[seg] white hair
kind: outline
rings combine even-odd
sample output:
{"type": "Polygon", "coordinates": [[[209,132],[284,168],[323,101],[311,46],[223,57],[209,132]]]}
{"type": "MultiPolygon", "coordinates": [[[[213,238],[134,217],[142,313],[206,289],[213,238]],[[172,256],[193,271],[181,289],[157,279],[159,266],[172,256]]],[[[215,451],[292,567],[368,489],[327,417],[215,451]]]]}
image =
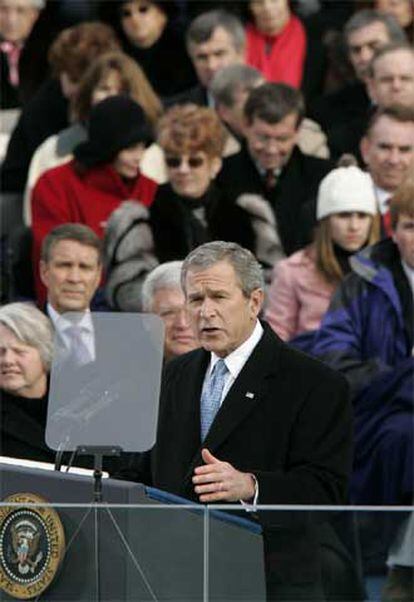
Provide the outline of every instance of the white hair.
{"type": "Polygon", "coordinates": [[[47,316],[31,303],[21,302],[15,302],[0,307],[0,324],[10,330],[17,339],[23,343],[36,348],[39,352],[43,366],[48,371],[52,362],[53,344],[53,328],[51,322],[47,316]]]}
{"type": "Polygon", "coordinates": [[[157,290],[164,288],[177,288],[181,290],[181,270],[183,263],[182,261],[170,261],[162,264],[153,269],[147,276],[143,284],[141,293],[142,299],[142,305],[143,311],[149,312],[152,310],[153,298],[157,290]]]}

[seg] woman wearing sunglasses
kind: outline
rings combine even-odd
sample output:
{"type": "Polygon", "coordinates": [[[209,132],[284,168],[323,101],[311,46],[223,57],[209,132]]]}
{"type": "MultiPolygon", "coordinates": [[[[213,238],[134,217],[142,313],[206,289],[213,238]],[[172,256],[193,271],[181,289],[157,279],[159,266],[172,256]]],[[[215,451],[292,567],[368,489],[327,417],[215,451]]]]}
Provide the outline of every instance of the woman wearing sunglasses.
{"type": "Polygon", "coordinates": [[[228,203],[216,187],[214,181],[221,167],[221,157],[225,140],[225,132],[215,111],[209,108],[189,104],[173,106],[159,121],[158,142],[164,152],[168,183],[158,187],[154,201],[148,209],[129,203],[120,208],[112,215],[108,225],[107,236],[108,280],[107,295],[110,305],[116,308],[133,311],[140,307],[140,289],[144,275],[160,262],[183,259],[192,249],[208,241],[219,239],[237,242],[248,248],[253,248],[253,235],[248,215],[239,207],[228,203]]]}

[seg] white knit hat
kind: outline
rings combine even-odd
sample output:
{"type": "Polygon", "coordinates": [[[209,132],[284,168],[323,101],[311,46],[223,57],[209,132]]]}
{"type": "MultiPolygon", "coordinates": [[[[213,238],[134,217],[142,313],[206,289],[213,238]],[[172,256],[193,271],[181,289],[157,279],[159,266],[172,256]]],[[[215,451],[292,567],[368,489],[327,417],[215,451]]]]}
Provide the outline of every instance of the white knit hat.
{"type": "Polygon", "coordinates": [[[341,167],[333,170],[326,175],[319,186],[317,201],[317,219],[319,220],[331,214],[343,212],[357,212],[366,213],[374,215],[377,213],[377,203],[371,176],[356,166],[350,166],[348,167],[341,167]]]}

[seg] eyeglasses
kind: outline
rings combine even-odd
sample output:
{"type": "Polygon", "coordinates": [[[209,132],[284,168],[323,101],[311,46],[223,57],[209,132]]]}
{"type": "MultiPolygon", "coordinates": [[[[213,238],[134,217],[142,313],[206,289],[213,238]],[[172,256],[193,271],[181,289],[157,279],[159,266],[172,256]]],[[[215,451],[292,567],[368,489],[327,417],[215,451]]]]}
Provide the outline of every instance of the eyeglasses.
{"type": "Polygon", "coordinates": [[[164,159],[166,164],[169,168],[173,168],[175,169],[180,167],[185,160],[190,168],[198,168],[202,166],[205,162],[205,158],[200,156],[192,156],[188,157],[182,156],[168,156],[164,159]]]}

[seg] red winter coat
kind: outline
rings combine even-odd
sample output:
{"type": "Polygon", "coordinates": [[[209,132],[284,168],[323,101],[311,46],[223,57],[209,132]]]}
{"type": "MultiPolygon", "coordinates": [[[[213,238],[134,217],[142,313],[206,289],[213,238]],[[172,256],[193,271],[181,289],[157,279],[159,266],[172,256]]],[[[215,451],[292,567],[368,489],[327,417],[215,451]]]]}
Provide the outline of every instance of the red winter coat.
{"type": "Polygon", "coordinates": [[[33,190],[31,200],[32,209],[33,249],[33,260],[36,288],[39,300],[43,302],[45,295],[45,289],[40,281],[38,268],[42,241],[51,229],[60,224],[67,223],[81,223],[87,225],[101,237],[104,233],[106,223],[110,215],[123,201],[135,199],[147,206],[151,205],[157,188],[157,184],[143,175],[139,175],[131,185],[125,183],[116,171],[109,165],[98,166],[88,169],[85,173],[79,174],[74,167],[74,161],[70,162],[47,171],[39,178],[33,190]]]}

